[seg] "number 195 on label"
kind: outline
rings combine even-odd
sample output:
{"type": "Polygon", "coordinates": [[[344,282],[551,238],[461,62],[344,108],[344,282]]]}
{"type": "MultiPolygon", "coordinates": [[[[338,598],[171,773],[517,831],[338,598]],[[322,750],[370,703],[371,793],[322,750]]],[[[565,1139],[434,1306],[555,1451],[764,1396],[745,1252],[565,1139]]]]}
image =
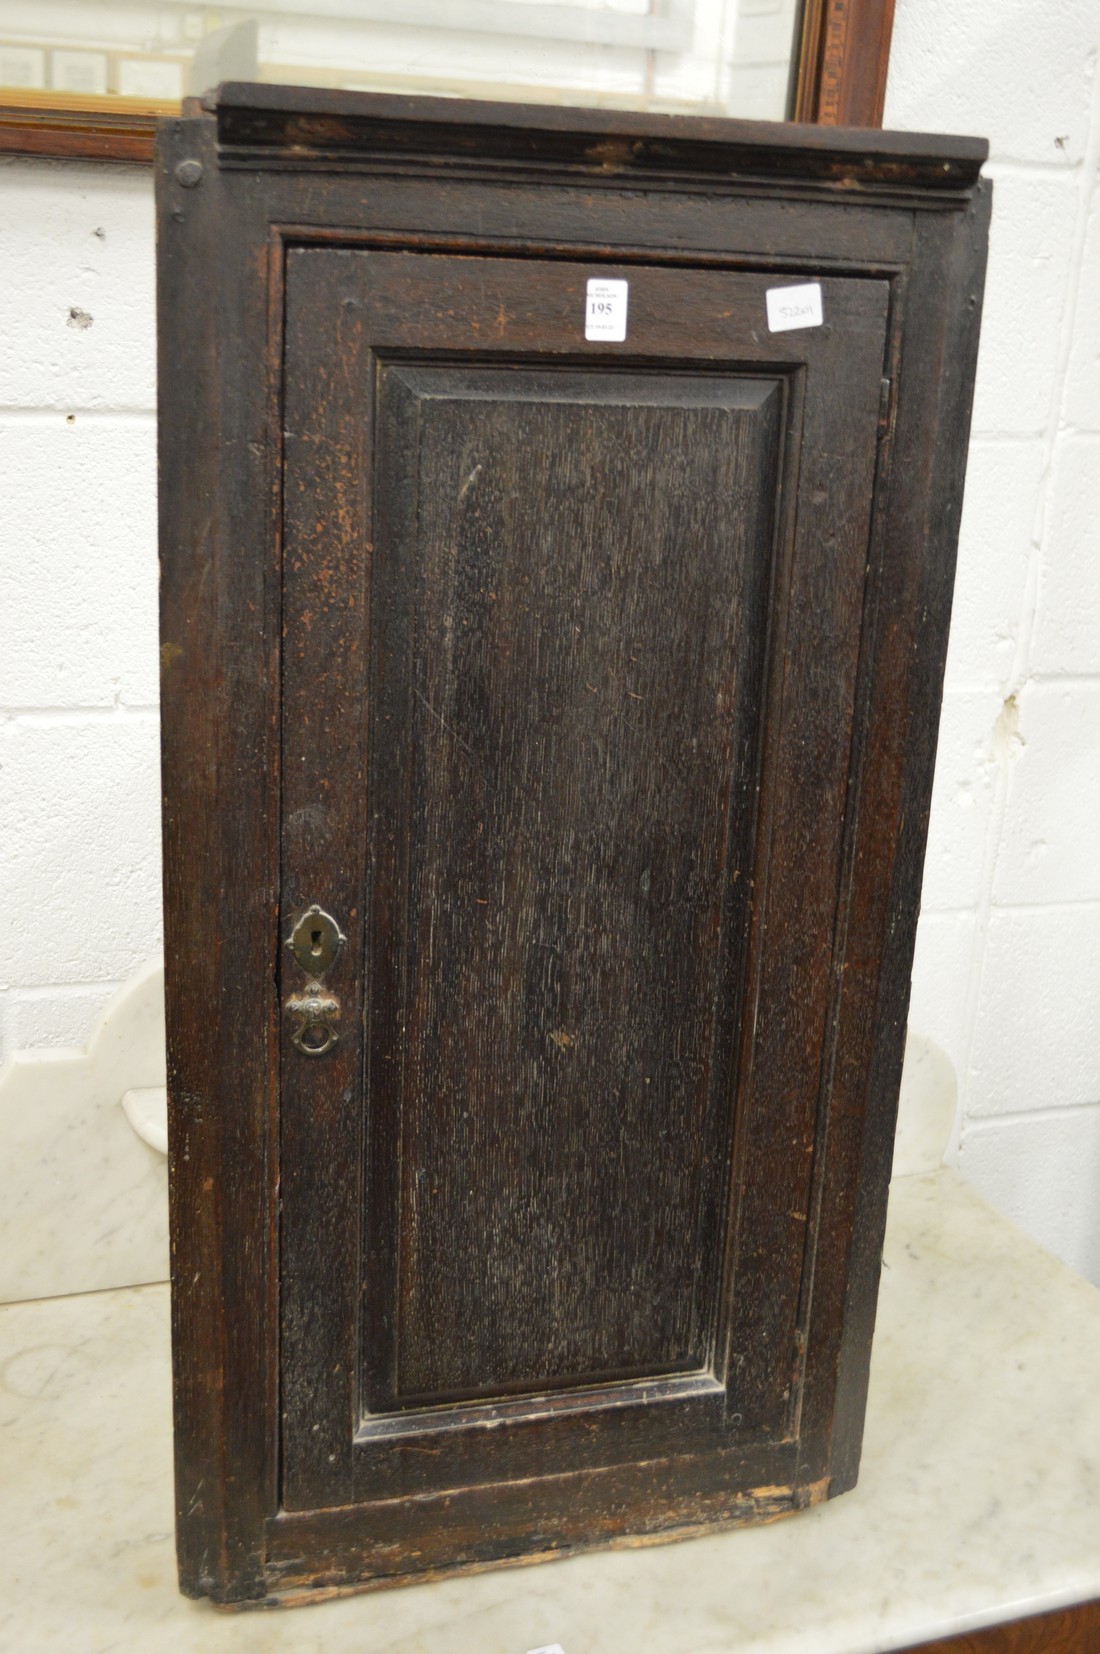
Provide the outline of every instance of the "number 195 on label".
{"type": "Polygon", "coordinates": [[[625,342],[627,326],[628,281],[619,279],[592,278],[586,282],[585,339],[613,342],[625,342]]]}

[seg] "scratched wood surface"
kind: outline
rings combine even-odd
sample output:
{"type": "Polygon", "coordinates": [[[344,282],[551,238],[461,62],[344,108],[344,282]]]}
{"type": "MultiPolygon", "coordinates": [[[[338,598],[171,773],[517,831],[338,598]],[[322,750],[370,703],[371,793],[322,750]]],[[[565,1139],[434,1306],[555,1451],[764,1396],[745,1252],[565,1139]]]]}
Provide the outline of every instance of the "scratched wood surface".
{"type": "Polygon", "coordinates": [[[731,1131],[730,1014],[740,947],[723,922],[728,884],[745,873],[751,810],[742,780],[754,748],[783,401],[777,382],[463,369],[390,369],[382,377],[379,481],[398,521],[383,521],[375,550],[376,648],[390,656],[386,708],[375,720],[376,832],[404,849],[392,924],[373,934],[374,989],[402,1034],[398,1061],[378,1069],[375,1162],[396,1151],[401,1183],[381,1222],[393,1225],[392,1338],[377,1349],[369,1409],[704,1368],[711,1363],[731,1131]],[[400,398],[409,455],[391,453],[390,403],[400,398]]]}
{"type": "Polygon", "coordinates": [[[181,1587],[226,1602],[307,1600],[312,1594],[782,1516],[850,1487],[856,1473],[959,511],[988,215],[976,141],[836,133],[827,139],[758,126],[598,117],[237,88],[164,132],[160,151],[161,521],[177,1515],[181,1587]],[[348,942],[324,977],[340,1039],[320,1058],[302,1054],[279,1007],[305,984],[284,939],[313,901],[335,914],[348,942]],[[594,272],[630,282],[628,341],[619,346],[583,338],[584,283],[594,272]],[[819,277],[826,325],[771,335],[763,318],[768,285],[819,277]]]}
{"type": "Polygon", "coordinates": [[[767,278],[730,272],[631,273],[631,357],[659,364],[644,374],[586,342],[599,370],[575,368],[586,272],[567,265],[301,250],[289,257],[284,629],[284,928],[321,880],[363,928],[332,980],[348,998],[337,1061],[313,1065],[286,1048],[283,1067],[284,1498],[287,1508],[436,1491],[564,1466],[597,1470],[670,1452],[751,1455],[766,1436],[778,1451],[801,1402],[800,1326],[828,973],[803,963],[831,950],[885,342],[887,289],[882,282],[826,281],[831,328],[753,339],[767,278]],[[771,877],[771,862],[805,861],[814,843],[813,877],[771,877]],[[365,998],[362,1090],[355,1088],[355,1018],[365,998]],[[402,355],[416,346],[466,354],[436,365],[402,355]],[[366,891],[356,854],[369,816],[366,891]],[[691,374],[668,366],[675,355],[701,361],[691,374]],[[802,959],[786,944],[794,914],[802,959]]]}

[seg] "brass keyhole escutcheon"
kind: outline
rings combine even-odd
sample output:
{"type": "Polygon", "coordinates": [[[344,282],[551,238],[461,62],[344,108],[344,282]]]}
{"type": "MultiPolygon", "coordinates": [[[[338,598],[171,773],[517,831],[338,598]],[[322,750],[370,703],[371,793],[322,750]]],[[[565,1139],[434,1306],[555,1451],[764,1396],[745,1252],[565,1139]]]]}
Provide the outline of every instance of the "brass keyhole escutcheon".
{"type": "Polygon", "coordinates": [[[338,1036],[333,1025],[340,1015],[340,1004],[336,995],[322,987],[320,977],[331,968],[347,940],[336,921],[317,904],[313,904],[297,921],[286,944],[307,979],[304,992],[290,995],[284,1002],[284,1013],[294,1021],[291,1041],[304,1056],[323,1056],[337,1043],[338,1036]]]}
{"type": "Polygon", "coordinates": [[[346,942],[346,938],[333,918],[315,903],[296,923],[287,944],[300,968],[311,978],[321,977],[329,970],[346,942]]]}

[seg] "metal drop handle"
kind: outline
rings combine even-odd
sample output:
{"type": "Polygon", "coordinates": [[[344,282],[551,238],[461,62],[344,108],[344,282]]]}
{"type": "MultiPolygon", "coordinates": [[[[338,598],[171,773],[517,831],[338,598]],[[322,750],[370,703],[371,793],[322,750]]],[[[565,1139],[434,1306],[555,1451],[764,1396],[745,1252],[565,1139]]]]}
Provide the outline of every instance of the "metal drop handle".
{"type": "Polygon", "coordinates": [[[319,982],[309,982],[303,995],[288,997],[284,1004],[284,1012],[298,1021],[291,1034],[292,1042],[299,1051],[308,1056],[323,1056],[337,1041],[338,1035],[332,1025],[340,1014],[339,1001],[333,994],[326,994],[319,982]]]}

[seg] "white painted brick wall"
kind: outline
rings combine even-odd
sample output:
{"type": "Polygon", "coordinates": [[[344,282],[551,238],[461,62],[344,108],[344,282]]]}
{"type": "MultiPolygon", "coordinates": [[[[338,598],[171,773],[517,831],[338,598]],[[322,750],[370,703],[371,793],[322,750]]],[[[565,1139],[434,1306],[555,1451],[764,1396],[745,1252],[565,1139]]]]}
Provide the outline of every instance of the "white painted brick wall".
{"type": "MultiPolygon", "coordinates": [[[[1100,796],[1100,134],[1096,69],[1100,16],[1095,0],[1040,7],[1027,0],[898,0],[886,120],[897,127],[983,133],[991,138],[996,195],[989,283],[911,1020],[946,1049],[959,1075],[960,1115],[952,1152],[966,1175],[994,1202],[1067,1260],[1100,1280],[1100,863],[1094,847],[1100,796]]],[[[0,530],[0,602],[6,642],[0,661],[0,1031],[8,1046],[82,1042],[110,990],[159,947],[156,715],[153,237],[151,177],[140,170],[11,160],[0,165],[0,454],[5,482],[0,530]]]]}
{"type": "Polygon", "coordinates": [[[1023,0],[898,0],[886,113],[891,126],[980,132],[991,139],[995,198],[989,276],[938,767],[909,1020],[948,1050],[959,1076],[960,1110],[951,1153],[965,1175],[997,1206],[1070,1263],[1100,1283],[1100,734],[1100,76],[1100,9],[1095,0],[1065,0],[1051,8],[1023,0]]]}
{"type": "Polygon", "coordinates": [[[151,178],[147,170],[11,160],[0,165],[0,591],[0,912],[0,1034],[4,1049],[85,1043],[114,988],[160,948],[157,710],[154,256],[151,178]]]}
{"type": "Polygon", "coordinates": [[[152,177],[149,169],[10,161],[3,164],[3,211],[0,217],[4,279],[0,286],[0,408],[59,409],[66,415],[87,410],[152,411],[155,407],[155,359],[152,177]],[[91,326],[82,326],[74,310],[92,318],[91,326]]]}

